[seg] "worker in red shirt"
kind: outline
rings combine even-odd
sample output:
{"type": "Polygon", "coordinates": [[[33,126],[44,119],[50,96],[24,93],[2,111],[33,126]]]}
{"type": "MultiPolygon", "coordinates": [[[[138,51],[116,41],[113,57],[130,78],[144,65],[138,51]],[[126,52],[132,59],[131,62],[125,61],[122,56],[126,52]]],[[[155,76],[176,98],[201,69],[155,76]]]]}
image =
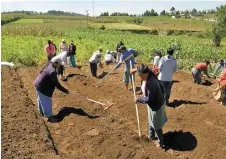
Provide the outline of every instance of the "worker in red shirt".
{"type": "Polygon", "coordinates": [[[210,63],[209,61],[205,60],[205,61],[204,63],[200,63],[196,64],[197,65],[193,68],[192,69],[192,75],[194,79],[194,83],[201,84],[201,72],[205,72],[203,73],[206,74],[209,79],[210,77],[208,74],[208,67],[210,63]]]}

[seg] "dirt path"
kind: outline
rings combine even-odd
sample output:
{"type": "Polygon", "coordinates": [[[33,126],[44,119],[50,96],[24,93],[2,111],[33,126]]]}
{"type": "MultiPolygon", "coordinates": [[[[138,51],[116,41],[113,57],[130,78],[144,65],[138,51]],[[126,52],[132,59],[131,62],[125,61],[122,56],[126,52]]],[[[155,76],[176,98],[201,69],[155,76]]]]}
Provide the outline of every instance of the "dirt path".
{"type": "MultiPolygon", "coordinates": [[[[137,127],[132,92],[124,89],[121,81],[123,68],[111,75],[97,88],[93,86],[98,80],[90,76],[88,66],[84,66],[81,70],[70,68],[66,71],[71,75],[65,86],[74,91],[87,96],[92,99],[104,102],[108,101],[112,101],[116,104],[107,111],[105,111],[98,105],[92,103],[78,96],[72,95],[66,95],[57,90],[54,94],[53,101],[53,111],[56,115],[63,106],[64,108],[60,112],[63,117],[62,121],[58,123],[46,123],[50,132],[59,154],[63,158],[149,158],[224,158],[226,154],[226,139],[225,135],[226,129],[226,108],[220,105],[212,99],[211,91],[215,86],[199,86],[192,83],[190,75],[183,72],[176,73],[175,80],[172,91],[171,101],[174,101],[172,107],[167,107],[167,111],[168,121],[163,130],[166,144],[171,148],[166,152],[160,150],[156,150],[153,143],[145,140],[136,140],[131,136],[135,136],[137,132],[137,127]]],[[[28,94],[30,99],[35,103],[36,97],[32,83],[38,74],[40,68],[22,68],[18,70],[25,89],[28,94]]],[[[146,105],[139,105],[139,110],[142,134],[147,135],[147,118],[146,105]]],[[[103,68],[105,69],[98,72],[105,74],[110,70],[112,66],[103,68]]],[[[139,86],[139,81],[136,77],[136,85],[139,86]]],[[[35,107],[32,103],[30,107],[35,107]]]]}

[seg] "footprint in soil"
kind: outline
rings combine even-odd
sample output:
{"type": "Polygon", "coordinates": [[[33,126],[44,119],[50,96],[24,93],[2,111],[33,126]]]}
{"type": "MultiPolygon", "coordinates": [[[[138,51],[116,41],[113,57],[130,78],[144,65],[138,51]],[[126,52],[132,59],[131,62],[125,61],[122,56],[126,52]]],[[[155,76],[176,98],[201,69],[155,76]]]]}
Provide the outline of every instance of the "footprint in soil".
{"type": "Polygon", "coordinates": [[[168,132],[164,134],[164,144],[166,145],[167,149],[170,149],[180,151],[190,151],[195,149],[197,145],[197,140],[195,136],[190,132],[184,132],[180,130],[181,131],[168,132]]]}

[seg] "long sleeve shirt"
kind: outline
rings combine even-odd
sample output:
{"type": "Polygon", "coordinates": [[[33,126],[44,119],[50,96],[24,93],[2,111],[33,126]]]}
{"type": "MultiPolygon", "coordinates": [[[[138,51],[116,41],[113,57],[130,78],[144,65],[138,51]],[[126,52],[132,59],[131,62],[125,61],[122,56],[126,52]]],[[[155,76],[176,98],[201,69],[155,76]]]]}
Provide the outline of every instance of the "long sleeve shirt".
{"type": "Polygon", "coordinates": [[[90,63],[97,63],[95,64],[100,63],[101,63],[101,59],[102,53],[100,51],[96,51],[96,53],[95,51],[89,60],[90,63]]]}
{"type": "Polygon", "coordinates": [[[126,50],[121,54],[119,63],[117,64],[115,69],[119,68],[120,67],[122,62],[124,61],[125,63],[125,69],[128,70],[130,69],[130,60],[132,64],[132,68],[134,68],[135,60],[133,54],[135,50],[131,48],[130,48],[126,50]]]}
{"type": "Polygon", "coordinates": [[[49,97],[52,97],[53,93],[55,89],[55,87],[62,91],[66,93],[68,90],[61,85],[58,80],[57,75],[55,68],[54,68],[52,63],[49,63],[42,71],[35,80],[34,83],[35,86],[37,90],[41,92],[43,94],[49,97]]]}
{"type": "Polygon", "coordinates": [[[158,111],[156,110],[160,109],[164,102],[163,87],[162,89],[155,75],[150,70],[148,78],[146,82],[145,90],[145,94],[144,96],[137,99],[137,103],[138,102],[145,104],[148,104],[150,108],[154,111],[158,111]]]}
{"type": "Polygon", "coordinates": [[[61,53],[51,59],[52,64],[53,63],[57,62],[61,64],[61,65],[65,65],[67,62],[67,52],[65,51],[61,53]]]}

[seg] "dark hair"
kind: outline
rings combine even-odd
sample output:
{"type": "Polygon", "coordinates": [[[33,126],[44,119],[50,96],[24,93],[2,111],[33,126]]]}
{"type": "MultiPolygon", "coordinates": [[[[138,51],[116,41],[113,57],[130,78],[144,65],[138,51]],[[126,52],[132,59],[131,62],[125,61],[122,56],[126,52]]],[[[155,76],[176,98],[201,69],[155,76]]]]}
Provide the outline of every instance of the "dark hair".
{"type": "Polygon", "coordinates": [[[204,62],[208,65],[211,63],[207,60],[204,60],[204,62]]]}
{"type": "Polygon", "coordinates": [[[140,73],[144,74],[149,72],[150,71],[149,67],[145,64],[142,64],[138,66],[137,69],[138,73],[140,73]]]}
{"type": "Polygon", "coordinates": [[[156,49],[155,54],[161,58],[162,56],[162,52],[159,50],[157,50],[156,49]]]}
{"type": "Polygon", "coordinates": [[[52,43],[51,40],[48,40],[49,49],[51,50],[50,44],[52,43]]]}
{"type": "Polygon", "coordinates": [[[220,63],[224,63],[224,59],[223,61],[221,58],[220,63]]]}
{"type": "Polygon", "coordinates": [[[167,50],[167,54],[172,55],[173,54],[175,50],[172,48],[168,48],[167,50]]]}

